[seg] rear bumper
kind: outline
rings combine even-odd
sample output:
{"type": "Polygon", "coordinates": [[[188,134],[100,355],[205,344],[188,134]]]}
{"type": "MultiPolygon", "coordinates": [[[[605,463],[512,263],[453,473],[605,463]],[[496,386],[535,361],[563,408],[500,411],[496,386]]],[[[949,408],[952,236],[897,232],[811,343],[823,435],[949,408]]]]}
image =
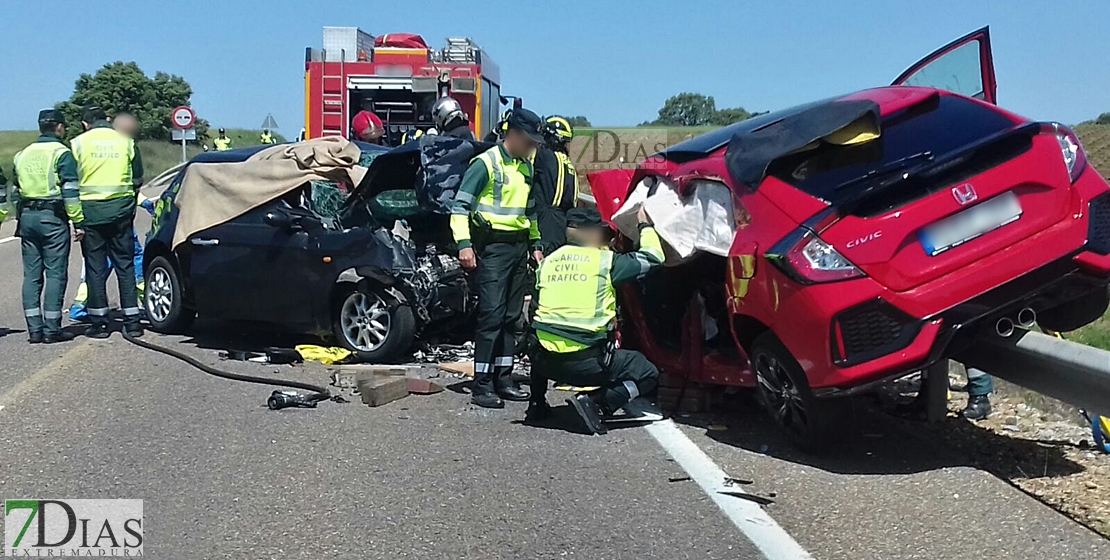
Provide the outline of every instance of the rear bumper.
{"type": "Polygon", "coordinates": [[[994,328],[994,323],[1001,317],[1013,317],[1019,310],[1028,307],[1040,312],[1057,306],[1099,289],[1105,290],[1110,282],[1110,255],[1103,255],[1084,249],[1051,262],[1000,286],[935,315],[907,323],[902,328],[915,334],[904,347],[889,352],[885,355],[854,366],[841,368],[828,379],[830,385],[814,389],[815,394],[822,397],[845,396],[866,391],[882,381],[922,370],[961,351],[974,341],[983,328],[994,328]]]}

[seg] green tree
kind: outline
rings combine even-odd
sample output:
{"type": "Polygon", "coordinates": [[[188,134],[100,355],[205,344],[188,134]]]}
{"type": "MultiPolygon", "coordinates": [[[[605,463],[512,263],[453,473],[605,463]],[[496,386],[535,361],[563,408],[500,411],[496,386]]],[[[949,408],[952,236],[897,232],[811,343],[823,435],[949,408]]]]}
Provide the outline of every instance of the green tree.
{"type": "Polygon", "coordinates": [[[753,115],[743,108],[733,108],[721,109],[715,113],[712,124],[724,126],[750,119],[753,115]]]}
{"type": "Polygon", "coordinates": [[[590,122],[585,116],[577,115],[576,116],[568,117],[568,121],[572,127],[577,128],[583,127],[588,128],[592,127],[590,122]]]}
{"type": "Polygon", "coordinates": [[[1095,121],[1097,123],[1095,124],[1110,125],[1110,112],[1106,112],[1108,113],[1103,113],[1098,116],[1095,121]]]}
{"type": "MultiPolygon", "coordinates": [[[[153,78],[148,77],[135,62],[117,61],[103,66],[94,74],[81,74],[75,82],[74,91],[69,100],[58,104],[56,108],[62,110],[69,125],[67,135],[74,136],[82,132],[80,124],[82,108],[89,105],[101,106],[110,116],[122,111],[129,111],[135,114],[140,123],[140,138],[169,140],[171,133],[170,111],[177,106],[188,105],[193,92],[191,86],[181,77],[158,71],[153,78]]],[[[195,126],[199,137],[206,137],[208,124],[199,118],[195,126]]]]}
{"type": "Polygon", "coordinates": [[[681,93],[666,100],[663,106],[658,112],[658,118],[651,124],[667,126],[702,126],[714,124],[717,112],[714,97],[691,93],[681,93]]]}

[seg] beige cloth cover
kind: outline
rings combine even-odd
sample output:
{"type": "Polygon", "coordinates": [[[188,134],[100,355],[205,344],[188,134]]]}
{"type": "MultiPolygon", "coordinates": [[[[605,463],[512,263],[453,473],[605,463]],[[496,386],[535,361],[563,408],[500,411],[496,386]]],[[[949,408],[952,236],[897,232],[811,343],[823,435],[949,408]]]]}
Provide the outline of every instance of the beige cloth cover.
{"type": "Polygon", "coordinates": [[[174,249],[193,234],[228,221],[304,185],[310,181],[327,181],[359,185],[367,170],[358,165],[361,153],[357,145],[339,137],[324,137],[303,142],[275,146],[258,152],[243,162],[227,163],[208,163],[189,166],[174,202],[179,210],[173,241],[174,249]]]}

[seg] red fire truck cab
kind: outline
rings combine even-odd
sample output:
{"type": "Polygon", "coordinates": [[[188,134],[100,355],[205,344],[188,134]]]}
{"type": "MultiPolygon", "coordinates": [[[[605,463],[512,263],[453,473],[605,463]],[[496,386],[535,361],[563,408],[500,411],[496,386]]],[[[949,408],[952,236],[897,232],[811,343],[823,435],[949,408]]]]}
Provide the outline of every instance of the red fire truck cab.
{"type": "Polygon", "coordinates": [[[448,95],[458,100],[469,117],[472,130],[480,139],[494,127],[501,113],[500,77],[498,65],[470,38],[448,38],[446,46],[438,50],[429,47],[418,34],[389,34],[375,37],[355,27],[324,27],[322,49],[307,48],[305,60],[305,130],[307,138],[335,135],[349,137],[349,128],[353,118],[361,110],[370,110],[380,117],[386,128],[385,143],[396,145],[404,132],[415,129],[427,130],[433,126],[430,110],[437,97],[448,95]]]}

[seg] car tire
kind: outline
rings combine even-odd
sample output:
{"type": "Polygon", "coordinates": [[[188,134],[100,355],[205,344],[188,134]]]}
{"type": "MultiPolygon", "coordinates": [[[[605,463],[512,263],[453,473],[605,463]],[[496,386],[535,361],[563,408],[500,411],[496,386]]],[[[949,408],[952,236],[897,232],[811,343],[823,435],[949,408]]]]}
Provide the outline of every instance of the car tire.
{"type": "Polygon", "coordinates": [[[804,372],[799,364],[782,342],[771,332],[766,332],[756,338],[751,347],[751,361],[757,384],[756,388],[758,401],[767,410],[778,429],[784,433],[794,445],[804,450],[815,452],[827,451],[842,439],[848,426],[851,412],[851,401],[846,398],[819,399],[814,396],[804,372]]]}
{"type": "Polygon", "coordinates": [[[399,359],[402,353],[411,347],[415,331],[415,321],[411,307],[404,305],[390,305],[388,296],[372,287],[361,286],[345,292],[338,297],[334,315],[333,333],[340,345],[350,351],[362,362],[390,362],[399,359]]]}
{"type": "Polygon", "coordinates": [[[1037,312],[1037,323],[1041,328],[1058,332],[1066,332],[1073,331],[1090,323],[1102,317],[1110,304],[1110,292],[1105,287],[1089,293],[1051,309],[1037,312]]]}
{"type": "Polygon", "coordinates": [[[168,334],[182,334],[190,327],[196,316],[196,311],[185,306],[183,286],[178,272],[173,264],[163,256],[157,256],[148,267],[145,278],[144,306],[151,329],[157,332],[168,334]]]}

